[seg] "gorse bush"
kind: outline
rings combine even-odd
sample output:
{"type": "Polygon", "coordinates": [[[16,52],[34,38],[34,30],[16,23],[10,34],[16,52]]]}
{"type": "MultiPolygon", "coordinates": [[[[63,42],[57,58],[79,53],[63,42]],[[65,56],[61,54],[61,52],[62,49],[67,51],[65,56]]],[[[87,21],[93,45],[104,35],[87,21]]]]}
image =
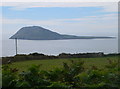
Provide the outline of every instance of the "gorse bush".
{"type": "Polygon", "coordinates": [[[63,63],[63,68],[59,69],[60,68],[56,68],[50,71],[44,71],[39,69],[40,65],[34,65],[30,67],[27,71],[24,71],[20,73],[18,71],[16,68],[13,69],[8,66],[10,65],[7,65],[3,66],[2,71],[3,69],[3,76],[2,74],[3,82],[3,87],[12,87],[12,89],[16,88],[20,88],[29,87],[29,89],[33,89],[48,88],[54,88],[56,87],[62,89],[120,89],[120,73],[119,63],[116,61],[114,61],[108,60],[109,64],[105,66],[105,68],[104,69],[100,69],[92,65],[90,69],[85,69],[83,66],[84,62],[82,61],[75,61],[71,60],[71,63],[68,65],[67,63],[63,63]]]}

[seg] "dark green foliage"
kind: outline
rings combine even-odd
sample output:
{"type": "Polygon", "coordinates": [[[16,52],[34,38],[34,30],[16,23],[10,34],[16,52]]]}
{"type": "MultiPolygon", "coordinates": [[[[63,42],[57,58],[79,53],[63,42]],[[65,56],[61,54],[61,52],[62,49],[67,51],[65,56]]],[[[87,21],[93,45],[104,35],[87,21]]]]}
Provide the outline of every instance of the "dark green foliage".
{"type": "Polygon", "coordinates": [[[52,88],[69,89],[120,89],[120,72],[119,64],[118,62],[109,60],[109,64],[103,69],[100,69],[94,66],[91,67],[91,69],[84,69],[83,64],[85,63],[82,61],[77,61],[69,60],[72,62],[68,65],[67,63],[63,63],[63,68],[61,69],[57,68],[53,70],[49,71],[45,71],[39,70],[40,64],[39,66],[35,65],[31,66],[27,71],[24,71],[20,73],[18,73],[17,69],[12,69],[7,65],[2,67],[3,71],[3,87],[14,87],[12,88],[18,87],[22,88],[27,87],[29,87],[29,89],[33,89],[48,88],[52,88]]]}
{"type": "Polygon", "coordinates": [[[24,85],[20,87],[25,87],[23,86],[27,87],[31,87],[36,89],[37,87],[39,89],[39,87],[44,87],[50,85],[50,82],[49,81],[44,79],[41,75],[39,70],[39,66],[33,65],[33,66],[29,68],[27,72],[23,72],[18,76],[20,77],[19,81],[17,81],[18,86],[21,82],[22,84],[21,85],[24,85]],[[25,84],[23,84],[23,83],[24,83],[25,84]]]}
{"type": "Polygon", "coordinates": [[[3,69],[2,74],[2,83],[3,81],[2,86],[5,87],[14,87],[16,82],[17,76],[16,77],[17,72],[17,69],[13,69],[9,68],[8,64],[7,66],[3,66],[2,69],[3,69]]]}

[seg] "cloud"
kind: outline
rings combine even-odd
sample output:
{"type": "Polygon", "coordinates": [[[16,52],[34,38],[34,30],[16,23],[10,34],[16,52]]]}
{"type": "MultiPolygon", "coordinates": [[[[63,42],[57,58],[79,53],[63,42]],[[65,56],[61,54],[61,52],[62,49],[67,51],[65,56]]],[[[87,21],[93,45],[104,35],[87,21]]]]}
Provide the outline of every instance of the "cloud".
{"type": "Polygon", "coordinates": [[[3,19],[2,23],[5,24],[29,24],[36,25],[41,24],[45,25],[43,24],[56,25],[57,23],[56,22],[58,21],[54,20],[45,20],[39,21],[41,20],[37,20],[23,19],[9,19],[3,18],[3,19]]]}
{"type": "Polygon", "coordinates": [[[15,26],[23,24],[23,26],[31,26],[35,25],[42,26],[49,29],[52,29],[52,31],[63,33],[69,34],[82,35],[110,35],[114,34],[113,35],[117,34],[117,14],[108,14],[106,15],[92,16],[88,16],[83,18],[79,18],[65,19],[61,19],[45,20],[38,20],[22,19],[10,19],[4,18],[3,21],[4,26],[12,25],[16,25],[15,26]]]}
{"type": "Polygon", "coordinates": [[[64,19],[60,19],[46,20],[37,20],[23,19],[9,19],[2,17],[4,18],[0,18],[4,21],[1,22],[4,24],[42,24],[40,23],[44,24],[55,25],[59,23],[59,22],[63,22],[61,23],[65,22],[65,23],[73,21],[78,23],[79,22],[90,22],[88,21],[92,22],[90,21],[94,22],[103,21],[107,21],[108,23],[108,20],[114,21],[113,20],[117,19],[118,15],[116,14],[105,14],[105,15],[91,16],[87,16],[83,18],[76,18],[64,19]]]}
{"type": "Polygon", "coordinates": [[[76,22],[81,21],[83,22],[88,21],[95,21],[93,22],[101,21],[105,21],[112,20],[110,21],[117,19],[118,18],[118,14],[105,14],[105,15],[91,16],[87,16],[83,18],[78,18],[66,19],[62,19],[59,21],[78,21],[76,22]]]}
{"type": "Polygon", "coordinates": [[[118,2],[18,2],[20,3],[16,2],[11,3],[13,2],[3,2],[2,6],[10,6],[13,8],[11,9],[18,10],[23,10],[27,8],[43,7],[99,7],[103,8],[103,11],[110,12],[117,12],[118,10],[118,2]]]}

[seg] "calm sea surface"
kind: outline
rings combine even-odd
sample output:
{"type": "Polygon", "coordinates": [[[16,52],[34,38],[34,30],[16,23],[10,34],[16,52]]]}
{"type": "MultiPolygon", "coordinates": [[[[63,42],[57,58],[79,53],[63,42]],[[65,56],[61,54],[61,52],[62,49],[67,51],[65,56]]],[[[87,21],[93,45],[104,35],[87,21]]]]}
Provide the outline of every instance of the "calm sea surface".
{"type": "MultiPolygon", "coordinates": [[[[36,41],[32,40],[18,40],[18,53],[21,54],[27,54],[35,52],[42,53],[49,55],[58,55],[58,54],[63,52],[66,53],[81,53],[92,52],[96,52],[113,53],[117,53],[118,51],[118,40],[116,39],[78,39],[76,40],[40,40],[36,41]]],[[[7,39],[9,40],[3,40],[2,43],[2,56],[10,56],[15,55],[15,40],[7,39]]]]}

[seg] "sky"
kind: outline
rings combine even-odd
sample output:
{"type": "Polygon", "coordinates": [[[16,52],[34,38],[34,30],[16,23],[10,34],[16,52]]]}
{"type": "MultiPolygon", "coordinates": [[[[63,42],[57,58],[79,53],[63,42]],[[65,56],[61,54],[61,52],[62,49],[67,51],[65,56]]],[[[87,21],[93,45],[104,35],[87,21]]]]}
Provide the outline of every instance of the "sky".
{"type": "Polygon", "coordinates": [[[117,26],[118,22],[117,17],[118,13],[117,8],[118,10],[118,3],[116,2],[5,2],[0,5],[0,8],[2,8],[2,13],[0,13],[0,20],[2,20],[0,23],[1,25],[2,23],[2,31],[3,38],[8,38],[18,31],[20,28],[28,26],[40,26],[49,29],[49,30],[63,34],[68,34],[82,36],[117,36],[118,31],[117,26]]]}

